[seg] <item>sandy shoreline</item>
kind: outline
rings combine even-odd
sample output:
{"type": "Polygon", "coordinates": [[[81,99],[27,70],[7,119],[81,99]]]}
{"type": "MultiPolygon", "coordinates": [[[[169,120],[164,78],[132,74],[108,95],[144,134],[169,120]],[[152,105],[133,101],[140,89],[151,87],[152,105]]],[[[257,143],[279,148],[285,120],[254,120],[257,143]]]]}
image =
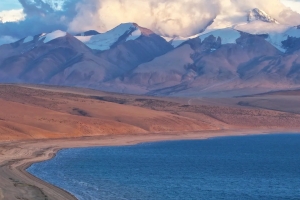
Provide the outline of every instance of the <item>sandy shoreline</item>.
{"type": "Polygon", "coordinates": [[[236,136],[260,134],[283,133],[299,133],[299,130],[272,130],[263,129],[259,130],[233,130],[211,131],[198,132],[180,133],[171,133],[124,135],[113,135],[93,137],[88,137],[73,139],[38,140],[13,142],[4,142],[0,143],[0,200],[27,199],[42,199],[55,200],[76,199],[73,195],[60,188],[56,187],[41,180],[28,173],[26,169],[34,163],[44,161],[53,158],[59,150],[67,148],[89,147],[100,146],[110,146],[131,145],[146,142],[195,139],[205,139],[214,137],[229,136],[236,136]]]}

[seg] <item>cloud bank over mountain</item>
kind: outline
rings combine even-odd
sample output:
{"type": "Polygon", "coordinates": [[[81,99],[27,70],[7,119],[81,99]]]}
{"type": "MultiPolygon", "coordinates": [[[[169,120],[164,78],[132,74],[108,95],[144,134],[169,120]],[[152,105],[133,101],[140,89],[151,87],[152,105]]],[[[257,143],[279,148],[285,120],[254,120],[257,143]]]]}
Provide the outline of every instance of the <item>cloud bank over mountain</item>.
{"type": "Polygon", "coordinates": [[[296,12],[300,12],[300,1],[298,0],[281,0],[282,3],[286,6],[290,8],[296,12]]]}
{"type": "Polygon", "coordinates": [[[247,1],[239,0],[178,0],[146,0],[142,1],[138,0],[83,0],[76,5],[78,13],[69,26],[69,30],[74,31],[83,31],[87,29],[96,29],[99,31],[106,31],[123,22],[135,22],[151,29],[158,33],[171,36],[175,35],[188,36],[198,33],[214,20],[221,26],[229,26],[240,21],[245,21],[245,14],[254,8],[258,8],[264,11],[281,23],[286,23],[289,25],[298,25],[300,18],[300,14],[293,11],[282,4],[280,0],[251,0],[247,1]]]}
{"type": "Polygon", "coordinates": [[[282,4],[280,0],[251,0],[247,1],[241,0],[142,0],[65,0],[61,10],[56,10],[47,4],[45,0],[19,0],[23,7],[23,12],[26,16],[24,20],[13,22],[0,22],[0,37],[7,36],[14,38],[20,38],[44,32],[50,32],[58,29],[75,33],[93,29],[102,32],[109,30],[121,23],[128,22],[135,22],[142,26],[149,28],[157,33],[167,36],[190,36],[199,32],[207,27],[210,23],[214,22],[212,28],[223,28],[245,21],[245,14],[254,8],[258,8],[264,11],[281,23],[291,25],[298,25],[300,18],[300,14],[293,11],[282,4]]]}
{"type": "Polygon", "coordinates": [[[217,5],[219,0],[196,0],[148,0],[144,1],[134,0],[91,0],[84,0],[78,7],[78,14],[70,25],[70,30],[78,31],[78,25],[79,24],[85,24],[82,22],[88,22],[83,26],[79,30],[85,29],[89,29],[96,27],[102,31],[106,31],[123,22],[135,22],[141,25],[149,28],[163,35],[177,35],[182,34],[187,35],[191,33],[195,33],[200,31],[215,18],[220,11],[217,5]],[[205,12],[201,12],[204,10],[205,8],[205,12]]]}

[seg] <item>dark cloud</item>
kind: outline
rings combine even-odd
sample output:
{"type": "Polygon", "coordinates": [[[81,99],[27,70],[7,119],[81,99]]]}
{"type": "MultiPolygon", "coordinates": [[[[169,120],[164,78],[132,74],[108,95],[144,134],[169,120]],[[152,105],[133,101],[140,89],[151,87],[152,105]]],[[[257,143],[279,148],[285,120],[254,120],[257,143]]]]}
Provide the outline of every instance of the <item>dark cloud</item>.
{"type": "Polygon", "coordinates": [[[39,16],[43,16],[48,14],[49,13],[53,13],[54,11],[49,4],[44,3],[42,0],[19,0],[19,1],[23,8],[25,13],[29,16],[35,15],[39,16]]]}
{"type": "Polygon", "coordinates": [[[0,23],[0,36],[10,36],[16,38],[23,38],[29,35],[36,35],[45,32],[51,32],[55,30],[61,30],[65,31],[68,29],[68,25],[73,19],[77,15],[76,4],[81,0],[66,0],[63,6],[63,10],[55,10],[49,5],[45,3],[41,0],[19,0],[19,1],[23,7],[26,17],[24,21],[14,22],[0,23]]]}

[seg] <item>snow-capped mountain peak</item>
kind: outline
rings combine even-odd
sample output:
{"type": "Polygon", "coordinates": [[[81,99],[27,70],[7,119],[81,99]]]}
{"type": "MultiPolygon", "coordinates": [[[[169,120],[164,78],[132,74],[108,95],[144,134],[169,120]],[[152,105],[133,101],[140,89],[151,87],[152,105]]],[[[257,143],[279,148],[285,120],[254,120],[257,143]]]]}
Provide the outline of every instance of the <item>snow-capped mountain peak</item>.
{"type": "Polygon", "coordinates": [[[163,38],[168,42],[175,48],[179,46],[183,43],[187,41],[187,40],[194,39],[194,38],[199,37],[200,34],[198,34],[188,37],[176,36],[178,37],[170,37],[160,36],[163,38]]]}
{"type": "Polygon", "coordinates": [[[112,45],[113,45],[121,41],[124,41],[135,40],[141,36],[142,35],[149,35],[153,33],[153,32],[148,29],[140,27],[140,26],[134,23],[123,23],[118,26],[107,32],[102,34],[87,36],[76,36],[76,38],[83,42],[89,47],[92,49],[104,51],[110,49],[112,45]]]}
{"type": "Polygon", "coordinates": [[[39,36],[39,40],[43,40],[44,43],[47,43],[51,41],[61,37],[65,37],[67,34],[66,32],[59,30],[55,30],[57,31],[54,31],[50,33],[44,33],[39,36]]]}
{"type": "Polygon", "coordinates": [[[273,18],[268,15],[268,14],[261,10],[257,8],[255,8],[251,10],[248,15],[248,22],[250,22],[254,21],[259,20],[264,22],[273,23],[279,24],[276,19],[273,18]]]}
{"type": "Polygon", "coordinates": [[[208,37],[212,35],[213,36],[217,39],[220,38],[221,40],[221,44],[232,44],[236,43],[236,40],[241,37],[241,36],[240,32],[232,28],[224,28],[226,29],[221,29],[212,31],[204,34],[201,34],[199,37],[202,41],[206,39],[208,37]]]}

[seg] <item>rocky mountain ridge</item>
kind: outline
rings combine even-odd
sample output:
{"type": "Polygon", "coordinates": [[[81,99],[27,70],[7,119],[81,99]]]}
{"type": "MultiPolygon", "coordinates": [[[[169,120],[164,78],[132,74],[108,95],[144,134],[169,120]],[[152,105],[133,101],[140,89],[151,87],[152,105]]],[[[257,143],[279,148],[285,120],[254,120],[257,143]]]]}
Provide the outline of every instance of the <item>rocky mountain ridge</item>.
{"type": "Polygon", "coordinates": [[[13,43],[0,46],[0,81],[4,82],[64,85],[86,87],[116,92],[158,95],[191,95],[196,96],[225,93],[243,94],[282,89],[300,87],[300,62],[299,58],[300,44],[300,29],[280,24],[264,12],[254,8],[250,13],[251,19],[246,23],[227,28],[214,30],[208,29],[197,35],[186,38],[180,37],[172,39],[160,36],[148,29],[133,23],[122,24],[104,34],[92,30],[75,36],[59,30],[47,34],[43,33],[35,36],[29,36],[13,43]]]}
{"type": "Polygon", "coordinates": [[[248,18],[248,22],[253,22],[251,21],[259,20],[264,22],[273,23],[279,24],[279,22],[275,19],[269,16],[268,14],[261,10],[257,8],[252,9],[249,13],[248,18]]]}

